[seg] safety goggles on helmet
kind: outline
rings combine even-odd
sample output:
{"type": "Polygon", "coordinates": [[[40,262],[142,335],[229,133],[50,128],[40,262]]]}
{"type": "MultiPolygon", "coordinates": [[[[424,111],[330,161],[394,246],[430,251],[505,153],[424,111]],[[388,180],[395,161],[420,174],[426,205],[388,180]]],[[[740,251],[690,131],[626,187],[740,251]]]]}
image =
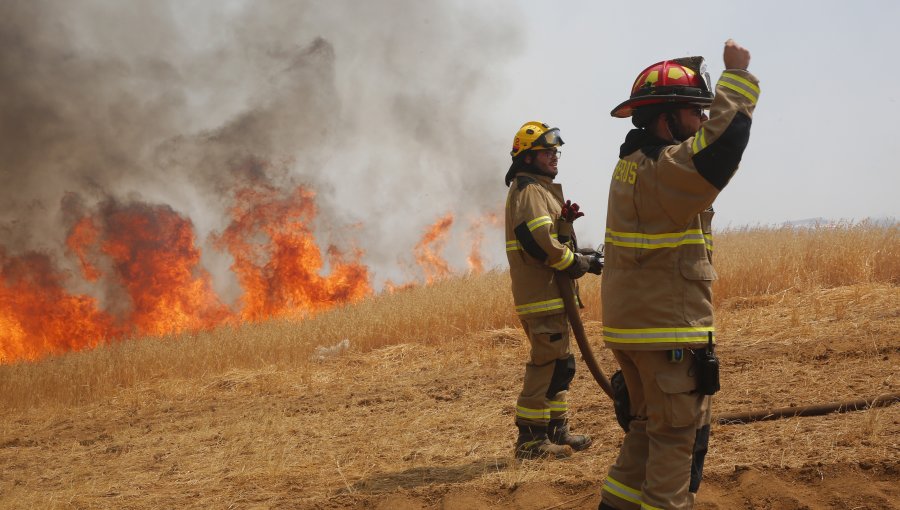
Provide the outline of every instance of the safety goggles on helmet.
{"type": "Polygon", "coordinates": [[[532,144],[532,148],[536,150],[540,148],[551,148],[559,146],[564,143],[560,136],[558,128],[552,128],[540,135],[532,144]]]}

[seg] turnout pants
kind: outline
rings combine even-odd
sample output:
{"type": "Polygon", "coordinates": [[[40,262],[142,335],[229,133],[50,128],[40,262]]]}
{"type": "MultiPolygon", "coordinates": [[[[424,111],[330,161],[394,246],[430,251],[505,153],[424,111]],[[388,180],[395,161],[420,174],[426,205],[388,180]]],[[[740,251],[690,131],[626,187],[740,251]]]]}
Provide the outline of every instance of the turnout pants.
{"type": "Polygon", "coordinates": [[[708,441],[711,416],[709,397],[697,393],[693,354],[685,349],[683,361],[669,362],[669,351],[646,351],[612,350],[620,365],[630,397],[630,413],[633,417],[625,437],[617,460],[610,470],[602,489],[602,502],[619,510],[684,510],[693,508],[694,497],[699,487],[708,441]]]}
{"type": "Polygon", "coordinates": [[[568,409],[566,396],[569,385],[575,373],[575,357],[570,353],[569,338],[569,327],[565,314],[556,314],[520,320],[530,343],[530,357],[525,366],[524,384],[516,404],[516,424],[520,426],[539,427],[546,427],[550,419],[565,419],[568,409]]]}

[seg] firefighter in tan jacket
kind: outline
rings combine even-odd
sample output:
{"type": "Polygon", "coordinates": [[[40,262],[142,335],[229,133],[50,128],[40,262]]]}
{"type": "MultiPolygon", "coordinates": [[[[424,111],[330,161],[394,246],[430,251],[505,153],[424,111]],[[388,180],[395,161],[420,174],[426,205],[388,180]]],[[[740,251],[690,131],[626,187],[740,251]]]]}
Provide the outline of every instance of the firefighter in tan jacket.
{"type": "Polygon", "coordinates": [[[718,364],[708,362],[714,334],[711,286],[716,276],[712,263],[711,204],[735,173],[749,139],[752,114],[760,92],[757,79],[747,71],[750,53],[729,39],[724,50],[725,69],[712,92],[701,56],[660,62],[645,69],[633,84],[631,97],[611,112],[614,117],[631,117],[635,127],[626,137],[611,179],[605,242],[605,269],[601,289],[604,340],[619,362],[630,402],[624,426],[627,430],[620,452],[603,485],[600,509],[633,510],[690,509],[700,482],[709,435],[710,395],[718,389],[718,364]],[[712,383],[707,368],[715,366],[712,383]],[[709,118],[702,111],[709,107],[709,118]]]}
{"type": "Polygon", "coordinates": [[[509,189],[505,210],[506,251],[508,256],[515,306],[531,346],[530,358],[526,365],[523,389],[517,401],[515,422],[519,430],[515,457],[522,459],[541,457],[567,457],[575,450],[583,450],[591,445],[589,436],[570,434],[568,425],[566,393],[575,372],[575,360],[569,348],[569,328],[562,299],[554,278],[557,271],[564,271],[575,280],[588,272],[599,274],[602,267],[596,254],[577,251],[571,222],[581,215],[576,204],[564,201],[561,185],[553,183],[558,171],[559,147],[563,144],[558,129],[539,122],[528,122],[516,133],[511,154],[514,160],[504,180],[509,189]]]}

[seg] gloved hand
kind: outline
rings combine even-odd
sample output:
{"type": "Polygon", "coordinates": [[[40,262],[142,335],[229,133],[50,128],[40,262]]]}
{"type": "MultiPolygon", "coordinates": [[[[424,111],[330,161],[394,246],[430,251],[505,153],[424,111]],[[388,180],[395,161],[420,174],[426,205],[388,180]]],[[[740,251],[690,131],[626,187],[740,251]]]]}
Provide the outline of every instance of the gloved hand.
{"type": "Polygon", "coordinates": [[[568,199],[562,207],[561,212],[561,217],[566,221],[570,223],[574,222],[578,218],[584,216],[584,212],[580,212],[578,203],[573,203],[568,199]]]}
{"type": "Polygon", "coordinates": [[[586,271],[599,276],[602,272],[603,266],[604,265],[602,257],[598,254],[587,257],[589,261],[589,269],[586,271]]]}
{"type": "Polygon", "coordinates": [[[586,271],[600,276],[604,265],[604,258],[602,248],[602,244],[599,251],[592,248],[581,248],[577,250],[577,253],[586,257],[589,261],[589,267],[586,271]]]}
{"type": "Polygon", "coordinates": [[[578,279],[591,269],[591,263],[589,257],[578,253],[574,253],[574,262],[563,271],[572,279],[578,279]]]}

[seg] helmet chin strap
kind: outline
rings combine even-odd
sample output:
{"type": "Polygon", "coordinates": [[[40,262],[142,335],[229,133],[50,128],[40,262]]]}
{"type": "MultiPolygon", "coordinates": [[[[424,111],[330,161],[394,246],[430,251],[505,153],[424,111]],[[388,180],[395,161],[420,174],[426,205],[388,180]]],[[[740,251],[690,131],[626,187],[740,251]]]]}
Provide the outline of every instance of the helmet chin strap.
{"type": "Polygon", "coordinates": [[[679,127],[674,115],[672,112],[668,112],[665,114],[666,118],[666,126],[670,136],[672,140],[681,143],[689,137],[683,135],[682,131],[679,127]]]}

